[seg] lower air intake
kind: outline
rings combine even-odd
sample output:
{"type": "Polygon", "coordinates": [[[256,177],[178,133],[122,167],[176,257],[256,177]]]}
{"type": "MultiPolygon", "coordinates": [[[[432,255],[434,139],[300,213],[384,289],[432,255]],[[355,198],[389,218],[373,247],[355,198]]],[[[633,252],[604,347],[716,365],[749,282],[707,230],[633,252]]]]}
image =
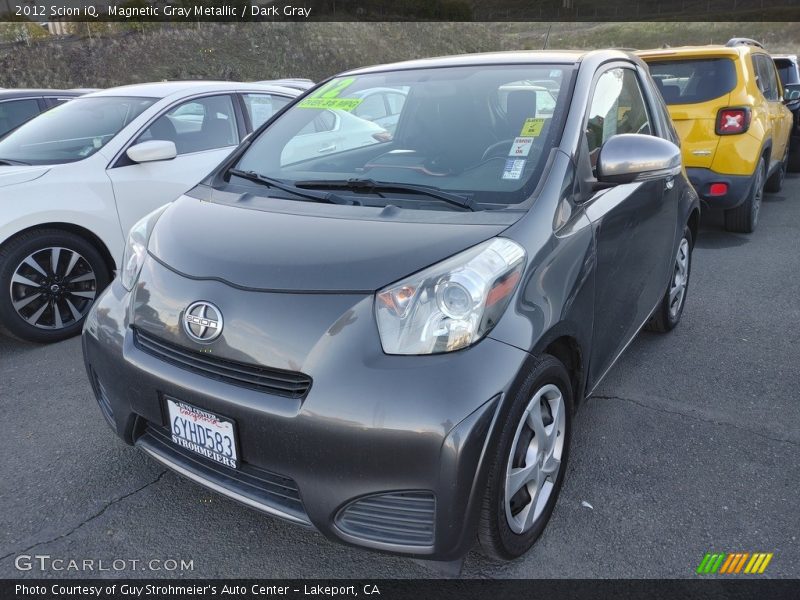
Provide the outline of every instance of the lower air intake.
{"type": "Polygon", "coordinates": [[[351,503],[340,511],[336,519],[336,525],[344,533],[359,539],[382,544],[425,547],[434,545],[435,497],[431,492],[395,492],[365,497],[351,503]]]}
{"type": "Polygon", "coordinates": [[[116,426],[114,421],[113,410],[105,387],[94,371],[92,369],[94,388],[96,399],[103,415],[110,424],[115,428],[116,426]]]}

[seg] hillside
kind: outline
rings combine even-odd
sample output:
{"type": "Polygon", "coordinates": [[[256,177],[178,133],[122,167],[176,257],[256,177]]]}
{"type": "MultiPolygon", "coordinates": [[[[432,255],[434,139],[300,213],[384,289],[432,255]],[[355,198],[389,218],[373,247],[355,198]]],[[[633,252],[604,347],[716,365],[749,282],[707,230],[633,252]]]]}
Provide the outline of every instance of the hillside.
{"type": "Polygon", "coordinates": [[[0,46],[0,87],[107,87],[121,84],[166,79],[215,79],[252,80],[291,76],[309,77],[316,80],[347,68],[419,57],[486,51],[541,48],[549,31],[549,48],[652,47],[690,43],[720,43],[735,35],[762,39],[773,52],[800,51],[800,28],[797,23],[556,23],[551,26],[544,23],[307,23],[148,25],[122,33],[42,40],[0,46]]]}

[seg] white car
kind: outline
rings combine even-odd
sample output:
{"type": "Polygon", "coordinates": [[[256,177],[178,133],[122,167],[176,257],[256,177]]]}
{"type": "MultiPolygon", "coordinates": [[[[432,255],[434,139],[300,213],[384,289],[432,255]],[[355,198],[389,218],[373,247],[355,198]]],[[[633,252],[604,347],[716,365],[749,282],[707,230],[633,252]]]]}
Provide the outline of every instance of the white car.
{"type": "Polygon", "coordinates": [[[356,92],[350,96],[363,101],[353,110],[353,114],[381,126],[393,135],[396,129],[400,114],[408,94],[408,85],[394,88],[386,87],[378,87],[356,92]]]}
{"type": "Polygon", "coordinates": [[[284,148],[281,155],[281,164],[290,164],[322,156],[390,140],[392,136],[384,127],[343,110],[333,109],[320,111],[284,148]]]}
{"type": "Polygon", "coordinates": [[[121,265],[124,244],[129,228],[150,211],[182,195],[218,165],[245,137],[301,92],[291,88],[227,82],[167,82],[119,87],[86,95],[40,115],[0,140],[0,329],[16,337],[41,343],[59,340],[79,333],[84,318],[95,299],[121,265]]]}

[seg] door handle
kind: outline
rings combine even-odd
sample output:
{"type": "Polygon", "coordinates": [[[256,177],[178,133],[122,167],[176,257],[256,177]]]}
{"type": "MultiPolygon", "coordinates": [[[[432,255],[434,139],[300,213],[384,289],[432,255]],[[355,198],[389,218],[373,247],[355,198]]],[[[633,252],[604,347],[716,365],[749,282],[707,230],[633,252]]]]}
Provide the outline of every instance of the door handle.
{"type": "Polygon", "coordinates": [[[331,145],[323,147],[318,150],[318,153],[325,153],[333,151],[337,148],[335,144],[331,144],[331,145]]]}
{"type": "Polygon", "coordinates": [[[665,190],[669,190],[673,189],[674,185],[674,178],[675,177],[671,176],[665,180],[665,190]]]}

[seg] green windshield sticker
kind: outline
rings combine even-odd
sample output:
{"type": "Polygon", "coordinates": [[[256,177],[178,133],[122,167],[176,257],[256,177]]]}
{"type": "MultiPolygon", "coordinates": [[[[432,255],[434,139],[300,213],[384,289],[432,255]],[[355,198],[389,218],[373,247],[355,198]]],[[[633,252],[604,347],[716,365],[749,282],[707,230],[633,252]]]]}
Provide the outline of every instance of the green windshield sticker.
{"type": "Polygon", "coordinates": [[[527,118],[524,123],[519,137],[538,137],[542,130],[545,120],[544,118],[527,118]]]}
{"type": "Polygon", "coordinates": [[[322,98],[312,97],[301,101],[298,105],[299,108],[314,109],[334,109],[346,111],[351,111],[361,104],[362,100],[354,98],[350,99],[346,98],[322,98]]]}
{"type": "Polygon", "coordinates": [[[353,111],[362,101],[362,99],[352,98],[339,98],[339,95],[357,79],[354,77],[342,79],[338,81],[334,80],[323,86],[304,100],[299,103],[297,107],[311,109],[336,109],[346,111],[353,111]]]}
{"type": "Polygon", "coordinates": [[[337,81],[335,80],[328,83],[309,96],[311,97],[336,98],[357,79],[351,76],[351,78],[347,78],[337,81]]]}

